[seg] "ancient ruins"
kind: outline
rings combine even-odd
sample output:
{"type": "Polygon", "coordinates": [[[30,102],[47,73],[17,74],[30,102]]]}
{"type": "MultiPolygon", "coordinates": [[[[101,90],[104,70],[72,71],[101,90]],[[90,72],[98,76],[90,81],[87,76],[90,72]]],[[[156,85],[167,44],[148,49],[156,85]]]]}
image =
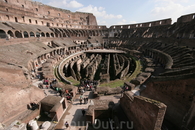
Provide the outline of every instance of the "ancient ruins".
{"type": "MultiPolygon", "coordinates": [[[[121,118],[133,123],[133,130],[177,130],[194,130],[195,112],[195,43],[195,13],[184,15],[178,18],[176,22],[172,24],[171,18],[134,24],[120,25],[114,25],[108,28],[104,26],[97,25],[96,17],[92,13],[76,12],[72,12],[68,10],[52,7],[41,3],[29,0],[0,0],[0,107],[0,129],[11,129],[24,130],[29,129],[29,124],[33,124],[35,120],[39,121],[40,115],[45,113],[51,119],[41,125],[42,129],[53,129],[59,125],[64,113],[75,106],[69,101],[76,101],[84,89],[92,95],[89,101],[85,114],[87,123],[84,129],[92,129],[91,126],[96,123],[97,119],[115,121],[109,129],[123,130],[120,127],[121,118]],[[112,99],[106,100],[106,96],[119,97],[116,104],[112,99]],[[53,128],[46,128],[49,124],[53,128]]],[[[32,125],[31,129],[38,129],[38,125],[32,125]]],[[[88,103],[88,96],[85,101],[88,103]]]]}

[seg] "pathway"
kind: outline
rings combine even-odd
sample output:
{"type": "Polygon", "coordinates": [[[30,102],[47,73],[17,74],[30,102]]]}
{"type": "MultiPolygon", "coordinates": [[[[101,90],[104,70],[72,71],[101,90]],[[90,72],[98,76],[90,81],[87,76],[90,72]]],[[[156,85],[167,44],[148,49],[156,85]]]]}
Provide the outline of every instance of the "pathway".
{"type": "Polygon", "coordinates": [[[91,93],[91,91],[87,91],[84,93],[84,97],[89,96],[89,100],[87,104],[81,104],[80,106],[79,97],[81,95],[76,95],[76,97],[74,99],[72,104],[70,104],[64,115],[62,117],[58,124],[56,125],[55,130],[65,130],[65,125],[64,125],[66,121],[70,124],[70,128],[69,126],[68,130],[79,130],[79,128],[81,128],[80,130],[85,130],[86,128],[85,116],[82,115],[82,109],[88,110],[87,109],[90,104],[90,100],[92,96],[91,93]]]}

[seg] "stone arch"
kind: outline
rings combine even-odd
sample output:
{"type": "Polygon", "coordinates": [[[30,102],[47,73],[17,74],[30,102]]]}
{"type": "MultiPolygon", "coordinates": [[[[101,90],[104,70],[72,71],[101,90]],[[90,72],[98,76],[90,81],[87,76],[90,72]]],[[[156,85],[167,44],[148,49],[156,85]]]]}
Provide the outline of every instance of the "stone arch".
{"type": "Polygon", "coordinates": [[[87,32],[88,36],[91,36],[91,30],[90,30],[87,32]]]}
{"type": "Polygon", "coordinates": [[[95,31],[93,29],[92,33],[92,36],[95,36],[95,31]]]}
{"type": "Polygon", "coordinates": [[[60,55],[60,49],[57,49],[57,54],[60,55]]]}
{"type": "Polygon", "coordinates": [[[59,28],[59,30],[62,34],[63,33],[65,32],[63,30],[59,28]]]}
{"type": "Polygon", "coordinates": [[[65,32],[64,34],[63,32],[63,37],[67,37],[65,32]]]}
{"type": "Polygon", "coordinates": [[[25,31],[23,32],[24,38],[28,38],[29,36],[28,32],[25,31]]]}
{"type": "Polygon", "coordinates": [[[22,38],[22,33],[18,32],[20,31],[15,31],[15,37],[20,38],[22,38]]]}
{"type": "Polygon", "coordinates": [[[46,36],[46,37],[50,37],[50,35],[47,31],[46,36]]]}
{"type": "Polygon", "coordinates": [[[14,33],[10,30],[6,33],[10,35],[10,37],[14,37],[14,33]]]}
{"type": "Polygon", "coordinates": [[[36,32],[36,37],[40,37],[40,33],[38,32],[36,32]]]}
{"type": "Polygon", "coordinates": [[[70,37],[70,35],[68,31],[64,29],[64,30],[66,37],[70,37]]]}
{"type": "Polygon", "coordinates": [[[51,37],[54,37],[54,33],[51,33],[51,37]]]}
{"type": "Polygon", "coordinates": [[[8,21],[9,19],[9,15],[6,15],[7,19],[8,21]]]}
{"type": "Polygon", "coordinates": [[[97,29],[95,32],[94,30],[95,36],[99,36],[99,33],[97,29]]]}
{"type": "Polygon", "coordinates": [[[16,16],[15,18],[15,22],[18,22],[18,18],[16,16]]]}
{"type": "Polygon", "coordinates": [[[59,34],[55,33],[55,37],[58,37],[58,35],[59,34]]]}
{"type": "Polygon", "coordinates": [[[45,33],[43,31],[41,34],[41,37],[45,37],[45,33]]]}
{"type": "Polygon", "coordinates": [[[0,30],[0,38],[6,38],[6,34],[4,30],[0,30]]]}
{"type": "Polygon", "coordinates": [[[35,37],[34,33],[32,32],[30,32],[30,37],[35,37]]]}

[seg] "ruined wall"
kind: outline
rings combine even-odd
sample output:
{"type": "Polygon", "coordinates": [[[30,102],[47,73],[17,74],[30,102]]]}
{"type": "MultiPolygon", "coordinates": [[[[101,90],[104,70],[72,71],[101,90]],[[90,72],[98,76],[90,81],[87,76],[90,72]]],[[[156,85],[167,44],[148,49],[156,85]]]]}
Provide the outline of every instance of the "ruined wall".
{"type": "Polygon", "coordinates": [[[170,19],[165,19],[154,21],[142,23],[133,24],[123,25],[113,25],[109,28],[112,29],[128,29],[135,28],[150,27],[160,26],[167,25],[171,25],[172,20],[169,18],[170,19]]]}
{"type": "Polygon", "coordinates": [[[34,24],[47,26],[64,27],[73,27],[78,28],[80,25],[80,27],[84,25],[93,25],[97,26],[97,23],[96,18],[93,14],[89,13],[76,12],[72,12],[69,10],[62,9],[53,7],[46,5],[43,4],[39,2],[26,0],[1,0],[0,3],[0,9],[2,12],[6,12],[6,14],[0,12],[1,18],[0,20],[5,21],[17,22],[30,24],[34,24]]]}
{"type": "Polygon", "coordinates": [[[139,96],[132,96],[132,93],[128,92],[126,92],[120,100],[120,104],[130,120],[133,121],[133,125],[134,129],[139,130],[160,130],[164,117],[164,116],[166,109],[166,105],[158,101],[150,99],[145,97],[139,96]]]}
{"type": "Polygon", "coordinates": [[[63,114],[64,109],[63,108],[62,104],[60,104],[58,108],[57,110],[56,108],[56,116],[54,116],[54,120],[59,121],[63,114]]]}
{"type": "Polygon", "coordinates": [[[4,125],[5,124],[11,120],[16,117],[27,109],[27,104],[31,103],[32,102],[39,102],[45,96],[43,92],[43,91],[36,87],[30,85],[29,81],[28,83],[23,73],[23,71],[15,67],[15,68],[0,67],[0,103],[1,101],[0,109],[1,113],[0,114],[0,123],[1,121],[4,125]]]}
{"type": "Polygon", "coordinates": [[[152,80],[147,82],[147,89],[146,89],[140,94],[143,96],[157,100],[166,104],[167,106],[167,110],[165,115],[165,119],[171,122],[180,129],[182,129],[182,123],[185,116],[188,112],[190,108],[191,104],[193,104],[193,100],[195,88],[194,87],[195,82],[194,78],[184,79],[177,79],[178,76],[175,76],[175,79],[169,80],[168,79],[164,80],[162,79],[158,81],[152,80]]]}
{"type": "Polygon", "coordinates": [[[194,20],[195,18],[195,13],[190,14],[184,15],[178,18],[177,21],[177,25],[178,25],[184,22],[188,22],[194,20]]]}

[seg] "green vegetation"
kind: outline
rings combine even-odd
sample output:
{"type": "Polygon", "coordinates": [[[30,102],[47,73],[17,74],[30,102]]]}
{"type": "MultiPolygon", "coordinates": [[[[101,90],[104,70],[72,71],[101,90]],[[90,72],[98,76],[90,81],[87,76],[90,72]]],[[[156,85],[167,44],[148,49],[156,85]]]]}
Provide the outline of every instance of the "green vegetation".
{"type": "Polygon", "coordinates": [[[125,80],[120,80],[120,79],[112,81],[111,81],[108,83],[104,83],[100,84],[100,87],[109,87],[113,88],[121,86],[125,85],[124,84],[124,82],[128,81],[127,82],[132,80],[132,79],[136,78],[136,77],[142,70],[142,65],[140,60],[136,58],[131,56],[131,57],[135,62],[136,66],[134,71],[128,78],[127,76],[125,80]]]}
{"type": "Polygon", "coordinates": [[[54,74],[57,79],[61,82],[62,82],[60,79],[59,75],[58,74],[58,66],[59,65],[55,66],[54,70],[54,74]]]}
{"type": "Polygon", "coordinates": [[[136,67],[134,71],[131,76],[127,78],[127,81],[129,81],[135,78],[136,78],[136,77],[142,70],[142,65],[140,60],[136,58],[132,57],[132,58],[135,62],[136,63],[136,67]]]}
{"type": "MultiPolygon", "coordinates": [[[[70,77],[66,77],[66,79],[72,83],[72,85],[77,86],[81,83],[80,82],[76,80],[71,76],[70,77]]],[[[66,84],[66,83],[65,82],[65,84],[66,84]]]]}
{"type": "Polygon", "coordinates": [[[124,80],[122,80],[116,79],[118,80],[111,81],[108,83],[104,83],[100,84],[100,87],[109,87],[113,88],[121,86],[123,86],[124,82],[124,80]]]}

